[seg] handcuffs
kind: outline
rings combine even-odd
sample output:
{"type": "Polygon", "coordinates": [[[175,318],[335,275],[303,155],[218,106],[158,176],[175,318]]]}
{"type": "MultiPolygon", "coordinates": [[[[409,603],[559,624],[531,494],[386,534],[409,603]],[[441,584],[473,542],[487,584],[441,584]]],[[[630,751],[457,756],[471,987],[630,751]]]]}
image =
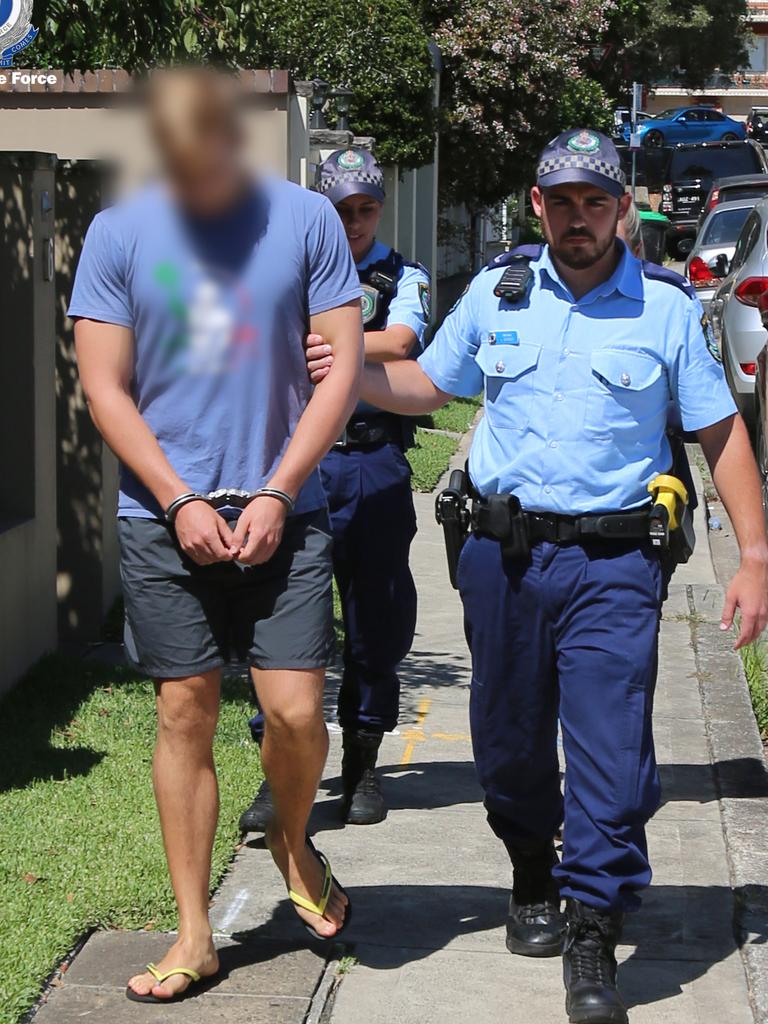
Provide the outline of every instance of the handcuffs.
{"type": "Polygon", "coordinates": [[[289,514],[295,510],[295,500],[286,492],[276,488],[268,487],[262,487],[253,492],[235,489],[221,489],[205,494],[194,492],[186,492],[180,495],[171,502],[165,511],[165,518],[172,526],[180,509],[185,505],[195,501],[203,501],[214,509],[230,508],[245,509],[250,502],[257,497],[264,496],[276,498],[284,504],[289,514]]]}

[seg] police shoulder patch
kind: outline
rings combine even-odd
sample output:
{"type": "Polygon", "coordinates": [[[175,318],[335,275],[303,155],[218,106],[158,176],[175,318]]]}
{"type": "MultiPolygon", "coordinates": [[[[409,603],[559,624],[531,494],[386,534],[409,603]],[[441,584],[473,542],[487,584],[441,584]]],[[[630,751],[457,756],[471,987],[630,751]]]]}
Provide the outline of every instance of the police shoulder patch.
{"type": "Polygon", "coordinates": [[[418,282],[418,294],[422,310],[428,321],[431,314],[431,288],[429,282],[418,282]]]}
{"type": "Polygon", "coordinates": [[[706,345],[710,354],[717,363],[722,363],[722,356],[715,337],[712,325],[707,314],[703,312],[700,322],[706,345]]]}
{"type": "Polygon", "coordinates": [[[365,284],[361,284],[362,294],[362,299],[361,303],[363,324],[365,325],[373,320],[377,314],[379,301],[379,291],[371,285],[365,284]]]}
{"type": "Polygon", "coordinates": [[[685,293],[689,298],[694,299],[697,297],[694,289],[690,282],[683,276],[663,266],[644,260],[642,263],[642,272],[645,277],[651,280],[655,280],[667,283],[676,287],[685,293]]]}

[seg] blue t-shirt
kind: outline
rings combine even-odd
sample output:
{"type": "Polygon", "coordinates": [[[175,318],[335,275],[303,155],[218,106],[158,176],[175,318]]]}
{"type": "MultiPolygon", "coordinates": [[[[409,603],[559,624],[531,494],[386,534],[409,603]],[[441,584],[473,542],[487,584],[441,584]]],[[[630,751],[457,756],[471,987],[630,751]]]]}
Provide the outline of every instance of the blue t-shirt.
{"type": "MultiPolygon", "coordinates": [[[[98,214],[87,231],[68,314],[130,327],[136,340],[132,392],[138,408],[176,472],[193,490],[204,493],[226,487],[254,491],[272,477],[312,393],[303,349],[310,316],[360,297],[359,281],[341,221],[327,198],[280,179],[263,178],[223,217],[200,219],[185,214],[164,186],[154,184],[123,203],[98,214]]],[[[151,518],[163,515],[157,501],[126,467],[122,465],[118,515],[151,518]]],[[[296,514],[322,507],[326,503],[317,470],[309,476],[296,502],[296,514]]]]}

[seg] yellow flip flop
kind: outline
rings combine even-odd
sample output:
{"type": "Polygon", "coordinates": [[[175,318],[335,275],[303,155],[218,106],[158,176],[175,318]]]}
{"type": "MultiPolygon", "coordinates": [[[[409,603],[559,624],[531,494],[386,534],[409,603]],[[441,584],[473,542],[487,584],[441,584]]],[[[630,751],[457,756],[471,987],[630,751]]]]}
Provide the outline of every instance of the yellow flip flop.
{"type": "MultiPolygon", "coordinates": [[[[325,912],[334,885],[343,895],[347,895],[345,891],[334,877],[329,860],[324,854],[316,849],[309,836],[307,836],[307,844],[315,856],[323,866],[325,871],[320,899],[315,903],[292,890],[288,891],[289,898],[294,905],[306,910],[321,917],[325,917],[325,912]]],[[[322,935],[308,923],[302,921],[303,925],[313,938],[325,941],[336,939],[347,926],[351,917],[351,902],[347,902],[344,921],[340,928],[331,936],[322,935]]]]}
{"type": "MultiPolygon", "coordinates": [[[[189,986],[181,992],[168,998],[160,998],[149,993],[145,995],[138,994],[128,986],[126,990],[126,995],[129,1000],[145,1003],[163,1004],[180,1001],[189,995],[195,984],[203,980],[200,974],[193,969],[182,967],[177,967],[163,973],[159,971],[155,964],[146,964],[146,969],[156,980],[157,984],[161,984],[170,977],[177,975],[183,975],[190,978],[193,984],[189,986]]],[[[206,977],[206,981],[211,980],[206,977]]]]}

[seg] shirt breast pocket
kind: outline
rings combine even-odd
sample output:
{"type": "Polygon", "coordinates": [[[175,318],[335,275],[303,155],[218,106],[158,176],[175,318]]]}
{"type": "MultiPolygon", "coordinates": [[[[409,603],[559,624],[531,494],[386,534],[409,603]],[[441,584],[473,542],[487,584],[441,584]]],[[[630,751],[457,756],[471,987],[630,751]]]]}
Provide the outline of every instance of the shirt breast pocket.
{"type": "Polygon", "coordinates": [[[485,414],[492,426],[521,430],[526,428],[530,420],[534,396],[534,379],[540,356],[541,346],[530,344],[508,345],[484,344],[479,349],[475,358],[485,377],[485,414]]]}
{"type": "Polygon", "coordinates": [[[585,426],[590,433],[608,438],[615,438],[635,432],[639,442],[642,436],[642,427],[648,426],[666,412],[668,391],[663,364],[652,356],[643,353],[617,349],[598,349],[591,354],[591,384],[588,396],[585,426]]]}

